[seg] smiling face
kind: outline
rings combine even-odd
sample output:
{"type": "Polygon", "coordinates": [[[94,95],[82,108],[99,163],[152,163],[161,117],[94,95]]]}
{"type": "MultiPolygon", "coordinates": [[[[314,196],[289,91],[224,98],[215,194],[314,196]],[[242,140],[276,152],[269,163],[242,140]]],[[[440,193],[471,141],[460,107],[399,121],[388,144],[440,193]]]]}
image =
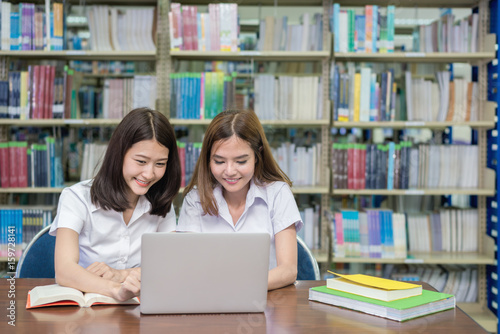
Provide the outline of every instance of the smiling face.
{"type": "Polygon", "coordinates": [[[249,183],[254,175],[256,161],[254,152],[247,142],[233,135],[233,136],[226,140],[216,142],[212,148],[210,163],[210,168],[212,173],[215,178],[222,186],[224,190],[224,196],[231,195],[241,199],[245,198],[249,188],[249,183]]]}
{"type": "Polygon", "coordinates": [[[162,178],[165,173],[169,154],[169,149],[160,144],[154,140],[145,140],[136,143],[126,152],[123,164],[123,176],[129,192],[128,195],[129,203],[136,203],[140,195],[146,194],[153,184],[162,178]]]}

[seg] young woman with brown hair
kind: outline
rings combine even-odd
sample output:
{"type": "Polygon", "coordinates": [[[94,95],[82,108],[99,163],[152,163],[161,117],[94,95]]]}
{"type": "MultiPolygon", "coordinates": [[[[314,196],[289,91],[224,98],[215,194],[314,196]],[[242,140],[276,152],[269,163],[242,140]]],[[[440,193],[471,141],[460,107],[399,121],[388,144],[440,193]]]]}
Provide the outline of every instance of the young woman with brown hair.
{"type": "Polygon", "coordinates": [[[49,234],[56,236],[55,259],[56,282],[61,285],[75,288],[85,292],[95,292],[110,296],[120,300],[126,300],[140,293],[141,235],[150,232],[175,230],[175,213],[171,202],[179,192],[181,176],[180,165],[175,136],[173,128],[165,116],[158,112],[147,108],[138,108],[126,115],[116,128],[109,142],[102,165],[94,179],[85,181],[64,189],[60,197],[56,215],[49,234]]]}
{"type": "Polygon", "coordinates": [[[177,227],[177,231],[210,232],[262,232],[269,233],[271,237],[271,246],[268,283],[269,290],[285,286],[294,282],[297,274],[297,248],[296,233],[303,225],[297,206],[290,188],[291,182],[279,167],[273,157],[262,126],[254,112],[246,110],[231,110],[220,113],[212,120],[205,134],[200,155],[191,181],[184,191],[184,199],[177,227]]]}

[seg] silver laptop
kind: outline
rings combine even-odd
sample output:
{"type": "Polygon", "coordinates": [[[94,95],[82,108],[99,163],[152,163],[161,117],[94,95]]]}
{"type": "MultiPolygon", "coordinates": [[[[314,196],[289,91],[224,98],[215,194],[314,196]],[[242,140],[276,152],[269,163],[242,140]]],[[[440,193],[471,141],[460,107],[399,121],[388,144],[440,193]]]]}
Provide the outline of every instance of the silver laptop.
{"type": "Polygon", "coordinates": [[[194,313],[219,313],[262,312],[266,309],[270,240],[268,233],[173,233],[147,233],[142,236],[142,248],[140,309],[142,314],[194,313]]]}

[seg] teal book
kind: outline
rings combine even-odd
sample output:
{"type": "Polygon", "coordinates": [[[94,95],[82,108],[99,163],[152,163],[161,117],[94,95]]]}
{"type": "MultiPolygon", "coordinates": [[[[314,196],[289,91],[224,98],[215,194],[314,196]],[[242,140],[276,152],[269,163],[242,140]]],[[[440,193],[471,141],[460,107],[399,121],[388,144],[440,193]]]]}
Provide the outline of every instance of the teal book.
{"type": "Polygon", "coordinates": [[[325,286],[320,286],[309,289],[309,300],[316,301],[377,316],[401,322],[439,312],[446,310],[455,308],[455,297],[452,295],[426,290],[422,290],[422,294],[417,296],[401,299],[389,302],[379,300],[365,297],[328,288],[325,286]]]}

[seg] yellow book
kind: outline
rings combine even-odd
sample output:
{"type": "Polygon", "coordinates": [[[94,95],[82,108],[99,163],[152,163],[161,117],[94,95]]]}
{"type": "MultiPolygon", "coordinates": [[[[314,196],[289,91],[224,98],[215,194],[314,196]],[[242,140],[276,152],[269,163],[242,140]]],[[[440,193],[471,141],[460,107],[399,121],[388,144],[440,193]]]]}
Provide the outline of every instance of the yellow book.
{"type": "Polygon", "coordinates": [[[30,118],[28,112],[29,114],[28,93],[28,72],[23,70],[20,74],[20,119],[25,120],[29,118],[30,118]]]}
{"type": "Polygon", "coordinates": [[[354,96],[353,117],[353,121],[355,122],[359,122],[360,120],[360,105],[361,85],[361,73],[356,73],[354,77],[354,96]]]}
{"type": "Polygon", "coordinates": [[[328,271],[340,277],[334,278],[327,279],[327,287],[336,290],[384,301],[391,301],[421,295],[422,293],[422,286],[405,282],[398,281],[360,274],[350,275],[343,275],[332,272],[328,271]]]}

